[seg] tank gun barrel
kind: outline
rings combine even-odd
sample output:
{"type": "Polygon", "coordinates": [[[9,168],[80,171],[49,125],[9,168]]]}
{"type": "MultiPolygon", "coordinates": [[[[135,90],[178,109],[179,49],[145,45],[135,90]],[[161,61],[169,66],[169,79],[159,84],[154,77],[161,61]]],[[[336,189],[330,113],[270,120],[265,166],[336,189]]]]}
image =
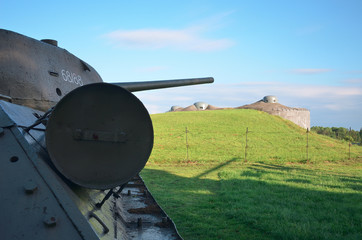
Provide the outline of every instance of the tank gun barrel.
{"type": "Polygon", "coordinates": [[[131,92],[141,91],[146,90],[158,89],[175,87],[201,84],[212,83],[214,82],[214,78],[210,77],[205,77],[207,78],[197,78],[183,79],[171,80],[151,81],[133,82],[129,82],[111,83],[113,84],[124,88],[131,92]]]}

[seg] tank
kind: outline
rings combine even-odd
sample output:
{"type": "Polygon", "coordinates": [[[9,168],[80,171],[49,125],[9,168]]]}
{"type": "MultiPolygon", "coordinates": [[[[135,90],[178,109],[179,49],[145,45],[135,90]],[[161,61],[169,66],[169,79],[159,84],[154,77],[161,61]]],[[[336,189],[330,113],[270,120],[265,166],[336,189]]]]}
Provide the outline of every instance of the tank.
{"type": "Polygon", "coordinates": [[[58,41],[50,39],[39,41],[11,31],[0,29],[0,188],[1,212],[0,229],[1,239],[181,239],[173,222],[157,203],[139,175],[151,153],[153,145],[153,128],[151,119],[143,103],[131,92],[214,82],[212,77],[161,81],[105,83],[95,69],[84,61],[58,46],[58,41]]]}

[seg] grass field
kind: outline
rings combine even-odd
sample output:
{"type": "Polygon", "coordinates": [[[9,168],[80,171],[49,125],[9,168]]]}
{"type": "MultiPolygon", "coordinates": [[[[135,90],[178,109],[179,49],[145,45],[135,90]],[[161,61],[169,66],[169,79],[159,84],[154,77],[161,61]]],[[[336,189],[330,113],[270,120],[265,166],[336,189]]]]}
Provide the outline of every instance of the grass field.
{"type": "Polygon", "coordinates": [[[350,156],[348,143],[310,133],[308,135],[308,160],[306,152],[306,131],[283,119],[253,110],[219,110],[221,111],[181,112],[152,115],[155,132],[155,143],[153,152],[147,165],[141,174],[156,199],[175,222],[180,233],[184,239],[362,239],[362,165],[361,161],[362,147],[352,145],[350,156]],[[249,131],[248,136],[247,163],[245,159],[246,127],[249,131]],[[186,156],[186,126],[188,130],[189,160],[186,156]]]}

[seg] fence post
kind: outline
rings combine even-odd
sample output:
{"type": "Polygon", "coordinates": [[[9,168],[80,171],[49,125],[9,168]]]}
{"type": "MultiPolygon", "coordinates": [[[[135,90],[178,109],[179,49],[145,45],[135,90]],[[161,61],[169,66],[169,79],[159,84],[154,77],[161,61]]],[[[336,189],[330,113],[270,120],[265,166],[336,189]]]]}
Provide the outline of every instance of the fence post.
{"type": "Polygon", "coordinates": [[[307,163],[309,163],[309,129],[308,127],[306,132],[307,134],[307,140],[306,151],[307,159],[307,163]]]}
{"type": "Polygon", "coordinates": [[[246,137],[245,152],[245,159],[244,161],[246,164],[247,160],[247,152],[248,144],[247,146],[248,138],[247,139],[248,131],[248,126],[246,129],[246,137]]]}
{"type": "Polygon", "coordinates": [[[186,137],[186,157],[187,161],[189,161],[189,157],[188,148],[189,150],[188,138],[187,133],[188,135],[188,131],[187,126],[185,131],[186,137]]]}
{"type": "Polygon", "coordinates": [[[351,142],[351,138],[352,140],[351,135],[351,128],[350,126],[349,133],[350,138],[349,141],[349,156],[348,160],[351,160],[351,144],[352,146],[351,142]]]}

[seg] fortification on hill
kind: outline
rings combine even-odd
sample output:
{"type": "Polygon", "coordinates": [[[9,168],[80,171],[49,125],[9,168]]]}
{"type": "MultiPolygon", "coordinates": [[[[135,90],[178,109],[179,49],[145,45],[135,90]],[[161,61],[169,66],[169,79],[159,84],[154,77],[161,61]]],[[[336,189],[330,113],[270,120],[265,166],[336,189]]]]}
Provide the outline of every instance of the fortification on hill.
{"type": "MultiPolygon", "coordinates": [[[[293,122],[301,127],[306,129],[310,129],[310,110],[303,108],[298,108],[288,107],[278,103],[278,100],[276,96],[265,96],[263,99],[251,104],[243,105],[234,109],[253,109],[266,112],[272,115],[276,115],[293,122]]],[[[224,109],[226,108],[221,108],[210,105],[204,102],[197,102],[187,107],[183,108],[179,106],[172,106],[170,111],[193,111],[214,110],[224,109]]]]}

